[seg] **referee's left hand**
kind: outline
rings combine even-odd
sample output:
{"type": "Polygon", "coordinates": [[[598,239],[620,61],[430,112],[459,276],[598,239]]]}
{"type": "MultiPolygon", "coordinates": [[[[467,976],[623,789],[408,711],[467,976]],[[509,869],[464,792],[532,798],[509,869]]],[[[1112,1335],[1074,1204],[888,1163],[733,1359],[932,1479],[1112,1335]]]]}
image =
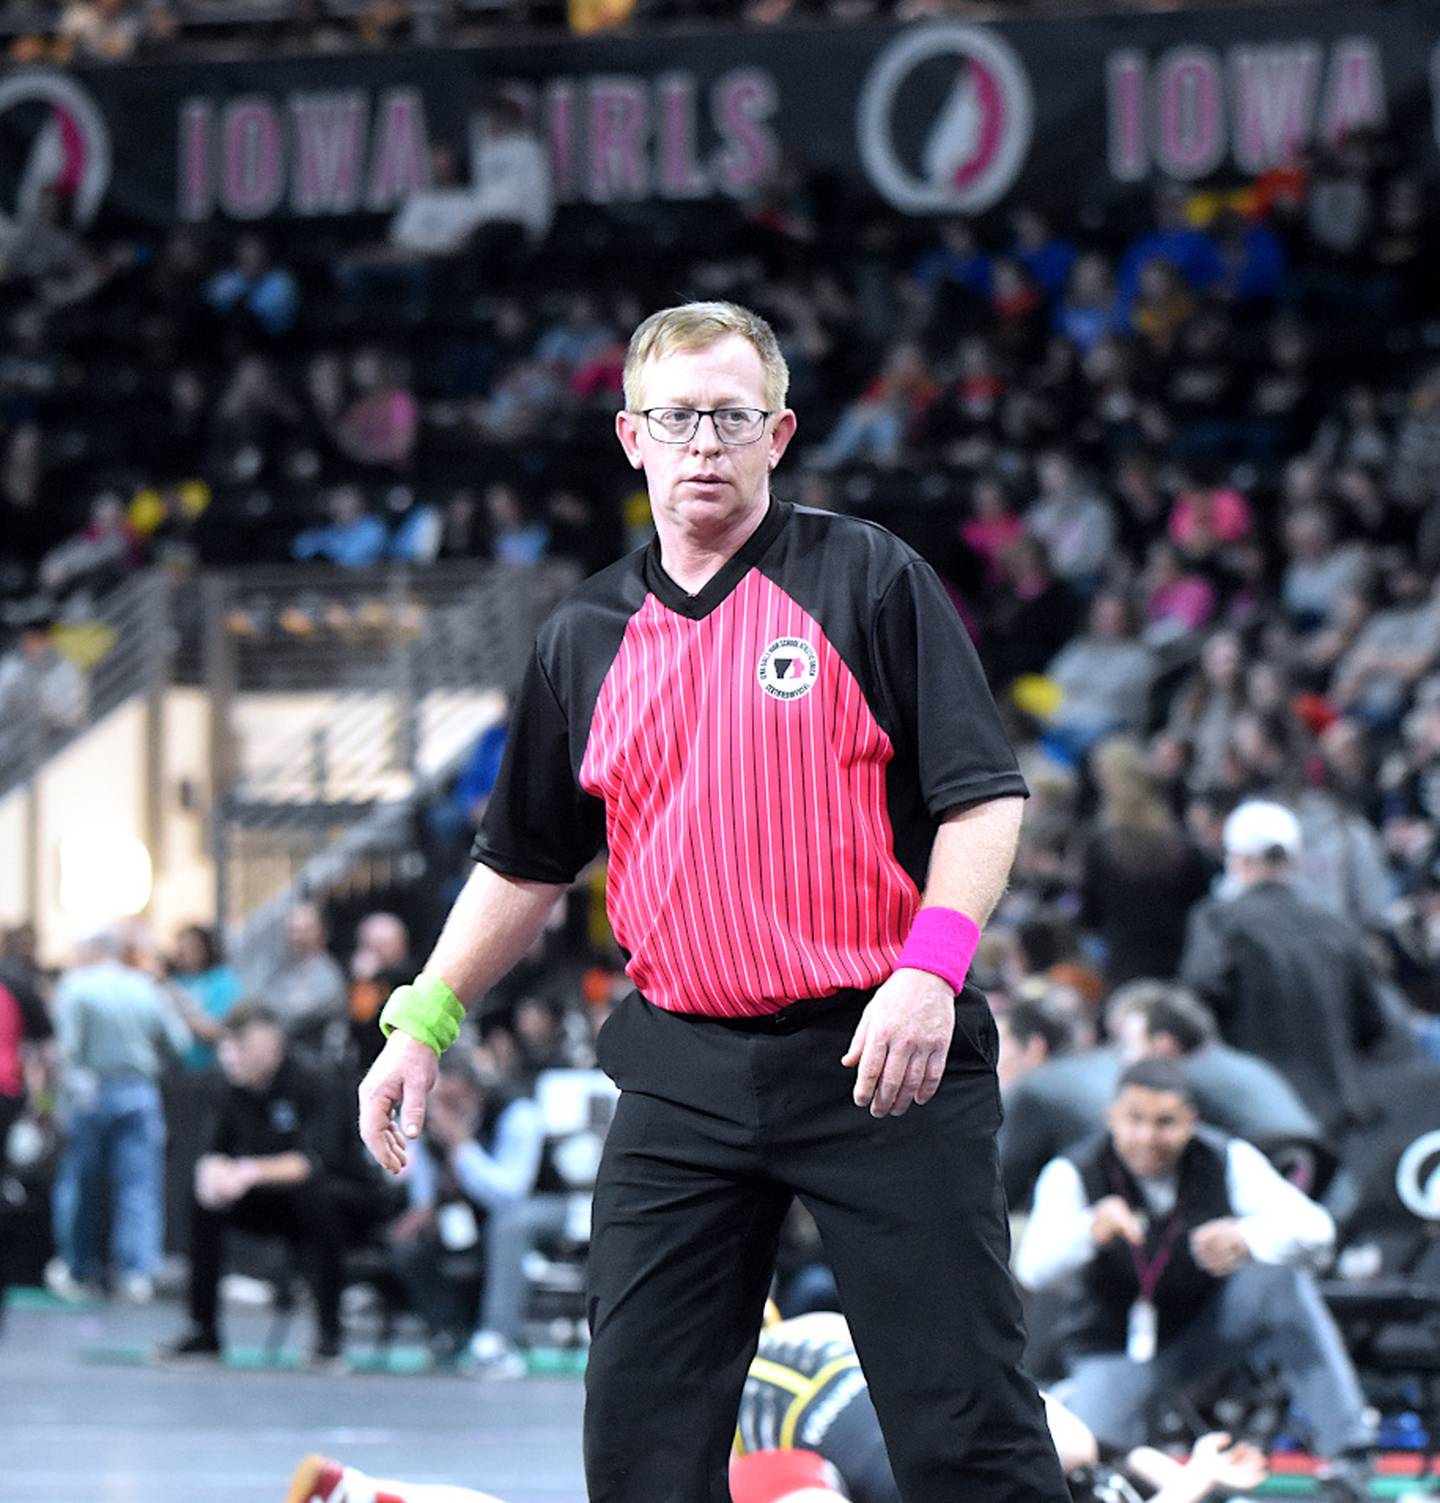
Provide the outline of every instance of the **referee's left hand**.
{"type": "Polygon", "coordinates": [[[438,1057],[431,1047],[396,1028],[359,1087],[359,1123],[361,1139],[376,1161],[390,1173],[399,1173],[407,1161],[407,1140],[418,1138],[424,1124],[427,1095],[438,1074],[438,1057]]]}
{"type": "Polygon", "coordinates": [[[912,1103],[923,1106],[934,1096],[942,1078],[954,1029],[956,996],[946,981],[924,970],[901,968],[880,987],[865,1008],[842,1064],[859,1067],[853,1097],[857,1106],[869,1108],[872,1116],[903,1115],[912,1103]]]}

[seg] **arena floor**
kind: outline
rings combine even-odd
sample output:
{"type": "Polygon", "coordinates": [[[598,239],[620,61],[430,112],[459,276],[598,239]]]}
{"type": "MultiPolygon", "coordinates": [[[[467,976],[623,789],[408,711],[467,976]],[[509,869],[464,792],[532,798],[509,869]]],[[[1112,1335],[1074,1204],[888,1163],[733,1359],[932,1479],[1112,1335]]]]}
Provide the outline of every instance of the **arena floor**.
{"type": "MultiPolygon", "coordinates": [[[[149,1360],[155,1346],[175,1335],[184,1322],[178,1306],[65,1308],[37,1291],[14,1290],[0,1341],[0,1491],[6,1503],[282,1503],[293,1464],[309,1450],[335,1455],[370,1472],[414,1481],[458,1483],[490,1492],[507,1503],[585,1503],[580,1451],[581,1383],[575,1376],[540,1376],[500,1384],[423,1372],[420,1350],[399,1346],[389,1360],[393,1371],[327,1375],[259,1366],[270,1316],[253,1310],[226,1313],[230,1359],[224,1367],[165,1368],[149,1360]]],[[[1422,1492],[1413,1480],[1414,1456],[1384,1459],[1371,1496],[1403,1503],[1440,1503],[1440,1475],[1422,1492]]],[[[1267,1500],[1313,1498],[1313,1483],[1296,1469],[1301,1458],[1275,1457],[1275,1472],[1259,1493],[1267,1500]]],[[[309,1324],[299,1315],[283,1359],[295,1364],[309,1324]]],[[[369,1347],[356,1345],[348,1353],[358,1365],[373,1359],[369,1347]]]]}
{"type": "MultiPolygon", "coordinates": [[[[481,1487],[509,1503],[584,1503],[580,1449],[581,1386],[578,1379],[537,1377],[504,1384],[430,1375],[315,1375],[304,1372],[211,1369],[175,1371],[144,1365],[144,1354],[184,1323],[175,1305],[59,1311],[32,1299],[13,1300],[0,1341],[0,1431],[4,1437],[0,1481],[6,1503],[283,1503],[290,1473],[298,1458],[311,1449],[337,1455],[373,1473],[481,1487]]],[[[229,1318],[226,1337],[240,1347],[259,1348],[266,1326],[263,1314],[229,1318]]]]}

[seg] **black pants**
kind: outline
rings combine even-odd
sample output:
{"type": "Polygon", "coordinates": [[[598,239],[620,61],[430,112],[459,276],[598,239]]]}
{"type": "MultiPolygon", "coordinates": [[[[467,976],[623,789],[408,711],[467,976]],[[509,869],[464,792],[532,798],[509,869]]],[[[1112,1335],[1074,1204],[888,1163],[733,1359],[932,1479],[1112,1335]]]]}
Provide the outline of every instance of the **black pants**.
{"type": "MultiPolygon", "coordinates": [[[[3,1326],[7,1291],[12,1279],[12,1246],[16,1240],[14,1224],[19,1218],[17,1213],[0,1195],[0,1326],[3,1326]]],[[[8,1173],[8,1138],[11,1127],[21,1114],[25,1105],[25,1095],[13,1096],[0,1093],[0,1187],[8,1173]]]]}
{"type": "Polygon", "coordinates": [[[463,1298],[461,1289],[447,1276],[445,1266],[446,1252],[434,1231],[425,1231],[391,1248],[391,1268],[411,1307],[424,1321],[431,1337],[449,1337],[458,1347],[474,1331],[476,1300],[463,1298]]]}
{"type": "Polygon", "coordinates": [[[877,1120],[853,1104],[854,1071],[839,1064],[868,996],[850,995],[797,1004],[773,1021],[730,1023],[670,1015],[633,994],[616,1009],[599,1036],[599,1062],[622,1089],[596,1186],[589,1270],[591,1345],[586,1379],[585,1456],[590,1503],[728,1503],[727,1465],[744,1377],[754,1352],[782,1219],[797,1194],[819,1224],[904,1503],[1063,1503],[1068,1497],[1035,1385],[1022,1368],[1024,1333],[1019,1301],[1008,1270],[1008,1224],[995,1147],[999,1113],[994,1022],[978,994],[957,1002],[955,1037],[942,1086],[929,1105],[877,1120]]]}
{"type": "Polygon", "coordinates": [[[327,1343],[340,1337],[340,1302],[344,1253],[354,1239],[386,1214],[386,1203],[367,1186],[336,1178],[317,1178],[292,1187],[254,1189],[222,1210],[208,1210],[193,1202],[191,1221],[189,1311],[192,1322],[203,1330],[217,1330],[218,1286],[223,1264],[223,1244],[226,1227],[286,1241],[293,1249],[314,1297],[320,1338],[327,1343]]]}

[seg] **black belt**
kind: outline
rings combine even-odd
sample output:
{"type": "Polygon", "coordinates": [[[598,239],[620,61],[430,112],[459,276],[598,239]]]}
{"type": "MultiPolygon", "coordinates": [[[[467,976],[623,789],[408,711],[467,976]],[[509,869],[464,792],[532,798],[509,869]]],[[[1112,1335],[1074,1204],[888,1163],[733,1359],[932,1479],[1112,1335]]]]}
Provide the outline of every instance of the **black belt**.
{"type": "Polygon", "coordinates": [[[745,1016],[725,1016],[697,1013],[683,1013],[668,1009],[656,1009],[691,1023],[718,1026],[733,1031],[763,1035],[791,1034],[833,1015],[842,1009],[863,1007],[874,994],[873,989],[843,989],[824,997],[800,999],[770,1013],[745,1016]]]}

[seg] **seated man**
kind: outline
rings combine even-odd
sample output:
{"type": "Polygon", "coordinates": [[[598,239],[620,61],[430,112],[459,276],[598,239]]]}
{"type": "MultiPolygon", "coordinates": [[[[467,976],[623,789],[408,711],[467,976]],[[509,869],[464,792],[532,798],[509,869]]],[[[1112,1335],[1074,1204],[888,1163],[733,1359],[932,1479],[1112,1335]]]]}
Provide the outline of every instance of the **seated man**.
{"type": "Polygon", "coordinates": [[[1253,1144],[1297,1187],[1334,1210],[1328,1189],[1337,1160],[1322,1125],[1304,1104],[1293,1086],[1270,1061],[1223,1043],[1211,1009],[1181,986],[1153,980],[1137,980],[1115,990],[1106,1007],[1106,1022],[1124,1066],[1152,1056],[1180,1061],[1194,1092],[1202,1123],[1253,1144]]]}
{"type": "Polygon", "coordinates": [[[469,1335],[470,1319],[455,1287],[444,1278],[444,1253],[478,1243],[483,1235],[485,1282],[480,1328],[470,1345],[470,1356],[485,1377],[523,1376],[526,1366],[518,1348],[527,1289],[523,1260],[539,1238],[563,1231],[566,1203],[563,1196],[535,1193],[544,1147],[544,1128],[537,1105],[525,1095],[511,1098],[496,1079],[486,1079],[466,1052],[444,1054],[427,1110],[425,1136],[416,1143],[406,1181],[410,1208],[391,1230],[395,1270],[415,1307],[431,1328],[432,1350],[443,1360],[457,1355],[469,1335]]]}
{"type": "Polygon", "coordinates": [[[286,1240],[295,1249],[314,1296],[319,1330],[313,1357],[324,1364],[338,1361],[341,1353],[340,1302],[343,1252],[355,1236],[393,1212],[393,1203],[353,1149],[354,1135],[341,1083],[309,1069],[293,1058],[277,1016],[264,1005],[244,1002],[227,1013],[217,1055],[225,1083],[209,1148],[197,1162],[191,1225],[189,1303],[191,1330],[161,1355],[169,1358],[218,1357],[221,1351],[217,1304],[226,1227],[286,1240]]]}
{"type": "Polygon", "coordinates": [[[1066,1025],[1038,1002],[1016,1002],[999,1021],[1000,1052],[999,1075],[1007,1113],[1000,1137],[1002,1171],[1011,1208],[1026,1207],[1043,1166],[1076,1142],[1102,1129],[1122,1069],[1144,1057],[1159,1056],[1181,1060],[1203,1123],[1263,1145],[1285,1140],[1323,1142],[1323,1129],[1282,1074],[1270,1062],[1221,1042],[1213,1013],[1190,992],[1164,981],[1136,980],[1117,989],[1106,1004],[1105,1023],[1110,1045],[1081,1053],[1067,1053],[1066,1025]]]}
{"type": "Polygon", "coordinates": [[[1139,1061],[1121,1074],[1106,1131],[1053,1160],[1042,1173],[1015,1266],[1021,1284],[1035,1291],[1076,1275],[1080,1287],[1065,1345],[1069,1371],[1060,1396],[1106,1445],[1141,1444],[1152,1400],[1256,1357],[1274,1361],[1311,1426],[1315,1450],[1328,1464],[1322,1475],[1322,1496],[1346,1500],[1363,1497],[1365,1461],[1374,1439],[1353,1367],[1305,1264],[1329,1254],[1335,1231],[1329,1215],[1281,1177],[1254,1146],[1198,1126],[1193,1090],[1180,1064],[1159,1058],[1139,1061]]]}

